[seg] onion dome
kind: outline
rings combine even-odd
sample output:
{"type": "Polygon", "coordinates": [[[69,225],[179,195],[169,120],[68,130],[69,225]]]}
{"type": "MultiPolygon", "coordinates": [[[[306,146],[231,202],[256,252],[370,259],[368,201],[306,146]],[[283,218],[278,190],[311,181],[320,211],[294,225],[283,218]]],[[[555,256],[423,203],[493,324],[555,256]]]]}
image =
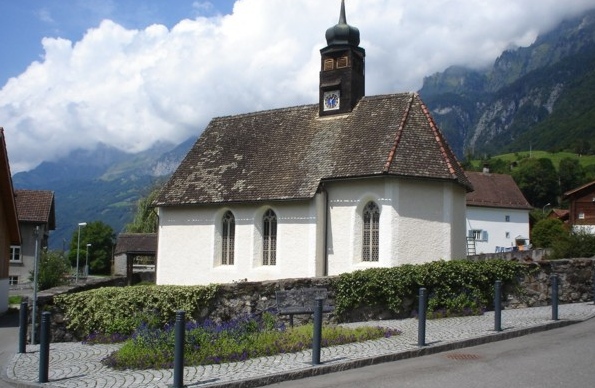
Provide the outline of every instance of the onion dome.
{"type": "Polygon", "coordinates": [[[327,46],[338,45],[348,45],[356,47],[360,44],[360,35],[359,30],[355,27],[348,25],[346,21],[344,0],[342,0],[341,5],[340,17],[338,24],[326,30],[326,34],[327,46]]]}

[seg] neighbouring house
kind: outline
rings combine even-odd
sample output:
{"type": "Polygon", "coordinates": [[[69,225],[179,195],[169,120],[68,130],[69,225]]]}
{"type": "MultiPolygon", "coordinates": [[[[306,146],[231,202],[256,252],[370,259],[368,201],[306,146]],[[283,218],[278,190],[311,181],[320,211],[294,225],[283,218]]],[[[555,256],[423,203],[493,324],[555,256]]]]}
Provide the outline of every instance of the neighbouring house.
{"type": "Polygon", "coordinates": [[[484,169],[484,172],[467,172],[468,178],[473,185],[474,191],[467,194],[466,200],[467,206],[466,217],[467,227],[468,255],[484,253],[493,253],[511,250],[529,249],[529,238],[530,234],[529,213],[532,208],[511,176],[504,174],[493,174],[484,169]]]}
{"type": "Polygon", "coordinates": [[[157,233],[122,233],[118,235],[114,255],[114,263],[113,274],[116,276],[125,276],[129,284],[132,282],[132,278],[135,266],[138,270],[151,271],[155,271],[155,260],[157,244],[157,233]]]}
{"type": "Polygon", "coordinates": [[[11,247],[21,245],[21,236],[19,227],[16,203],[14,193],[3,127],[0,127],[0,195],[1,199],[0,208],[0,314],[6,312],[8,308],[9,286],[9,269],[11,257],[11,247]]]}
{"type": "Polygon", "coordinates": [[[327,46],[321,50],[318,103],[314,104],[217,118],[212,120],[154,202],[159,216],[156,280],[158,284],[202,284],[335,275],[360,269],[465,257],[465,195],[472,187],[459,163],[420,97],[414,93],[365,96],[364,49],[359,46],[359,30],[347,24],[342,1],[339,23],[326,31],[327,46]]]}
{"type": "Polygon", "coordinates": [[[13,287],[33,287],[33,282],[29,279],[32,271],[34,272],[36,251],[40,257],[42,249],[47,248],[50,230],[55,230],[55,207],[54,194],[52,191],[40,190],[28,190],[18,189],[14,191],[18,216],[18,220],[22,238],[21,244],[11,245],[11,250],[9,274],[10,284],[13,287]]]}
{"type": "Polygon", "coordinates": [[[569,221],[569,215],[570,213],[568,209],[563,209],[555,208],[550,210],[547,215],[547,218],[552,219],[557,219],[564,223],[564,225],[568,225],[569,221]]]}
{"type": "Polygon", "coordinates": [[[595,234],[595,180],[572,190],[565,192],[563,196],[563,200],[568,201],[569,205],[568,223],[575,231],[580,230],[595,234]]]}

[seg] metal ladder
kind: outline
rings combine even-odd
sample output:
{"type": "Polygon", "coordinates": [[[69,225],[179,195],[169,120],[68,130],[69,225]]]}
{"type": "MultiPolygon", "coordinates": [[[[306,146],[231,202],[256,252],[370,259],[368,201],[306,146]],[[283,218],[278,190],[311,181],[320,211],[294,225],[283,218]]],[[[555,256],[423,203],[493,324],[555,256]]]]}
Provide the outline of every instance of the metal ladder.
{"type": "Polygon", "coordinates": [[[468,235],[467,240],[467,256],[477,255],[476,254],[476,247],[475,238],[473,237],[469,237],[468,235]]]}

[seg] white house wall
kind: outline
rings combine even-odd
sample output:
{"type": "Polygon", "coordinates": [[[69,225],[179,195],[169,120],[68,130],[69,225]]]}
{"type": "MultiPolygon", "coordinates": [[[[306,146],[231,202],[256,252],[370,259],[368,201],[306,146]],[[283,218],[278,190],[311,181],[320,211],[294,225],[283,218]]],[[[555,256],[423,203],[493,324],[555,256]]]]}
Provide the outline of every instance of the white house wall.
{"type": "Polygon", "coordinates": [[[207,207],[159,208],[160,221],[156,279],[158,284],[174,284],[187,285],[217,283],[227,283],[244,280],[258,281],[291,277],[316,277],[316,210],[315,201],[298,201],[263,205],[239,205],[219,208],[207,207]],[[262,246],[261,227],[263,214],[270,208],[275,211],[277,218],[277,264],[268,266],[262,265],[262,246]],[[235,218],[235,250],[234,265],[223,265],[219,264],[220,250],[220,241],[217,237],[221,218],[227,210],[231,210],[235,218]]]}
{"type": "Polygon", "coordinates": [[[510,248],[515,246],[515,237],[520,236],[525,238],[529,238],[529,211],[517,209],[470,206],[467,209],[467,234],[471,230],[481,230],[487,232],[487,241],[476,241],[476,254],[496,252],[496,247],[501,247],[510,248]]]}
{"type": "Polygon", "coordinates": [[[410,263],[414,264],[443,259],[461,258],[465,256],[465,190],[458,185],[433,181],[419,181],[391,178],[352,181],[326,183],[329,199],[329,218],[328,274],[333,275],[373,267],[387,267],[410,263]],[[365,262],[361,261],[362,209],[370,201],[374,201],[380,207],[379,262],[365,262]]]}

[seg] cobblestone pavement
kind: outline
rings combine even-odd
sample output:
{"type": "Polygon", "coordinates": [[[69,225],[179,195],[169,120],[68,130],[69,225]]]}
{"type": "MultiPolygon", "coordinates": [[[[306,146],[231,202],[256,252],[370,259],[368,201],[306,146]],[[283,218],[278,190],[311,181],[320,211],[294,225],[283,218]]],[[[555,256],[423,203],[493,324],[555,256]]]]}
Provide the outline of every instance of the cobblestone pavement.
{"type": "MultiPolygon", "coordinates": [[[[280,381],[334,372],[384,362],[436,353],[524,335],[539,331],[547,330],[586,320],[595,316],[595,306],[593,302],[559,305],[558,320],[552,320],[552,307],[528,308],[502,311],[501,332],[494,331],[494,312],[489,312],[481,316],[439,319],[427,321],[425,342],[426,346],[418,347],[418,321],[414,319],[377,321],[347,324],[346,326],[374,325],[395,328],[402,331],[401,335],[382,339],[327,348],[322,348],[320,364],[313,367],[311,351],[258,358],[243,362],[184,368],[184,384],[189,387],[256,387],[280,381]]],[[[136,370],[116,371],[102,365],[100,360],[117,349],[119,345],[86,345],[79,343],[50,343],[49,383],[38,384],[39,368],[39,346],[28,346],[26,354],[15,354],[5,369],[4,379],[13,386],[22,387],[40,386],[53,387],[171,387],[173,383],[173,370],[136,370]]]]}

